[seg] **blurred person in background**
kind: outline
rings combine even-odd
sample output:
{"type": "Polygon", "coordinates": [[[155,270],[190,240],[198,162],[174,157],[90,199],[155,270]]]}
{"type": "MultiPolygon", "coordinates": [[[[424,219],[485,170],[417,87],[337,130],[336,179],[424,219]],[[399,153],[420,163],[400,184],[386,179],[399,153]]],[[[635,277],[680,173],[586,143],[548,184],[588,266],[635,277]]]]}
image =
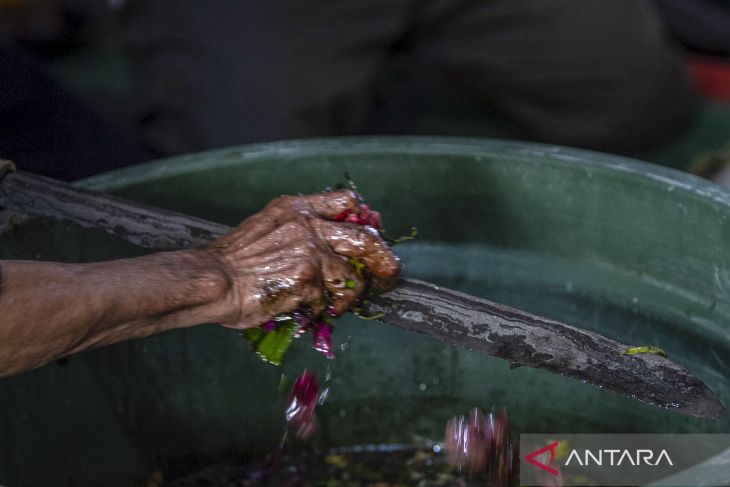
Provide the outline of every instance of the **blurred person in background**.
{"type": "Polygon", "coordinates": [[[236,144],[280,139],[373,133],[412,133],[414,113],[446,94],[470,106],[486,108],[516,138],[630,154],[656,148],[679,134],[690,119],[696,101],[678,47],[671,41],[650,2],[630,0],[421,0],[371,0],[246,2],[236,1],[200,2],[193,0],[129,0],[125,6],[126,46],[139,83],[138,118],[145,143],[156,154],[164,155],[236,144]]]}
{"type": "MultiPolygon", "coordinates": [[[[70,117],[60,117],[43,130],[70,132],[69,140],[82,138],[67,154],[90,151],[100,167],[54,168],[51,176],[67,170],[67,179],[150,158],[252,142],[341,135],[416,133],[465,133],[460,122],[485,126],[484,133],[468,131],[470,135],[495,135],[634,155],[663,146],[682,132],[692,118],[696,102],[681,53],[650,1],[606,0],[493,0],[488,2],[467,0],[353,0],[306,2],[266,2],[171,0],[116,0],[107,2],[107,14],[100,13],[100,2],[56,0],[61,12],[75,12],[77,28],[112,15],[114,22],[104,24],[131,70],[130,98],[109,108],[113,96],[92,99],[92,121],[80,125],[70,117]],[[423,121],[435,106],[454,121],[450,127],[424,127],[423,121]],[[106,136],[83,128],[88,125],[102,131],[106,136]],[[114,147],[102,151],[107,142],[114,147]]],[[[47,157],[16,156],[3,150],[9,143],[31,152],[43,148],[42,137],[0,126],[0,155],[23,164],[25,159],[48,161],[47,157]]],[[[48,85],[26,86],[24,104],[33,104],[32,92],[39,96],[57,88],[48,85]]],[[[13,5],[42,4],[37,0],[0,0],[0,9],[13,5]]],[[[18,103],[9,103],[26,118],[35,114],[18,103]]],[[[65,112],[63,105],[51,100],[41,105],[65,112]]],[[[0,72],[0,88],[9,81],[6,72],[0,72]]],[[[7,107],[0,102],[0,116],[6,121],[7,107]]]]}

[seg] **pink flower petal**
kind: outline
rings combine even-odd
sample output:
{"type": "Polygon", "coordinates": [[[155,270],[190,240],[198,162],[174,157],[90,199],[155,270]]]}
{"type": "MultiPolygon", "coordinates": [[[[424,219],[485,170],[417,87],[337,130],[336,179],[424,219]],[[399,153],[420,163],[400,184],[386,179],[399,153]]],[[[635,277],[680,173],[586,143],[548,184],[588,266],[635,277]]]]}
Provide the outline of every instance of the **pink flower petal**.
{"type": "Polygon", "coordinates": [[[312,435],[316,429],[316,419],[315,410],[317,402],[319,388],[318,383],[314,375],[309,369],[305,369],[297,379],[290,393],[287,398],[285,414],[286,419],[290,426],[298,437],[306,439],[312,435]]]}
{"type": "Polygon", "coordinates": [[[329,359],[334,359],[335,356],[332,350],[331,335],[331,328],[327,323],[319,322],[313,330],[313,342],[312,347],[316,350],[322,353],[329,359]]]}

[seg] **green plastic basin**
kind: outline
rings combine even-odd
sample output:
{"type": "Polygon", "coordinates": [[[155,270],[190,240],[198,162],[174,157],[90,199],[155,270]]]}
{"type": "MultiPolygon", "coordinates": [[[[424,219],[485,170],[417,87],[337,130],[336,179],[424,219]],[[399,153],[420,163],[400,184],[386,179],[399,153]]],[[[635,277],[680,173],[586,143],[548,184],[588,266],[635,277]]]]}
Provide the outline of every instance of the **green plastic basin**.
{"type": "MultiPolygon", "coordinates": [[[[86,180],[82,185],[233,225],[277,195],[317,191],[339,182],[348,171],[369,203],[382,212],[389,234],[398,235],[418,226],[419,239],[396,248],[405,263],[404,274],[515,306],[638,345],[657,345],[703,380],[730,406],[730,193],[686,174],[626,159],[544,145],[452,138],[353,138],[247,146],[185,156],[121,170],[86,180]]],[[[94,350],[0,382],[0,485],[127,485],[160,468],[168,477],[226,455],[255,456],[275,447],[284,433],[283,394],[276,388],[282,374],[292,378],[307,366],[328,377],[329,396],[319,412],[320,428],[314,441],[323,446],[413,441],[417,438],[440,439],[446,419],[474,407],[507,406],[514,432],[730,432],[730,419],[707,421],[681,416],[563,377],[527,368],[510,369],[508,363],[375,322],[348,317],[339,320],[335,334],[337,360],[329,361],[310,349],[306,339],[296,342],[282,368],[260,362],[235,330],[209,325],[94,350]]],[[[36,219],[0,236],[1,257],[85,261],[137,255],[143,252],[110,236],[36,219]]]]}

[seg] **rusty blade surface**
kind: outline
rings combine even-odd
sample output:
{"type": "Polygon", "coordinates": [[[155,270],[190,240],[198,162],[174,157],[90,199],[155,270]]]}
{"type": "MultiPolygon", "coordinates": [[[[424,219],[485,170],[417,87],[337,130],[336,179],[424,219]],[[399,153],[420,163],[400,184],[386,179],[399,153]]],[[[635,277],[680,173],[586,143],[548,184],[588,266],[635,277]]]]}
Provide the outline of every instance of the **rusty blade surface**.
{"type": "Polygon", "coordinates": [[[696,417],[715,419],[725,415],[725,409],[712,391],[685,368],[660,355],[651,353],[630,355],[621,353],[631,346],[592,332],[422,281],[401,278],[394,290],[372,298],[363,313],[370,314],[383,313],[382,320],[410,331],[427,335],[469,349],[504,359],[514,366],[528,366],[567,376],[614,391],[623,395],[681,413],[696,417]]]}
{"type": "MultiPolygon", "coordinates": [[[[507,360],[513,365],[524,365],[575,378],[672,411],[703,418],[720,418],[726,411],[709,387],[683,367],[662,356],[653,354],[622,355],[629,346],[595,333],[425,282],[401,278],[395,289],[372,299],[366,314],[383,313],[382,321],[453,344],[507,360]]],[[[230,231],[231,227],[90,190],[32,174],[19,172],[7,174],[0,183],[0,207],[31,215],[52,218],[108,232],[141,247],[157,249],[179,249],[199,247],[230,231]]]]}

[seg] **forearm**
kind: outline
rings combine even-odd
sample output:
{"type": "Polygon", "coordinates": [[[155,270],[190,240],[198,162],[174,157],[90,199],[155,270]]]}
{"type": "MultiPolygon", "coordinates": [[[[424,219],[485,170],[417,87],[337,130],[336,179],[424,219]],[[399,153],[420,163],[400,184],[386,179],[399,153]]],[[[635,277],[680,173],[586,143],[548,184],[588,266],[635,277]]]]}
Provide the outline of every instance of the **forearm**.
{"type": "Polygon", "coordinates": [[[230,320],[231,308],[228,297],[231,284],[216,258],[206,251],[185,251],[181,252],[163,252],[139,258],[87,264],[65,264],[23,261],[0,261],[0,377],[39,366],[62,356],[89,348],[201,323],[230,320]]]}

